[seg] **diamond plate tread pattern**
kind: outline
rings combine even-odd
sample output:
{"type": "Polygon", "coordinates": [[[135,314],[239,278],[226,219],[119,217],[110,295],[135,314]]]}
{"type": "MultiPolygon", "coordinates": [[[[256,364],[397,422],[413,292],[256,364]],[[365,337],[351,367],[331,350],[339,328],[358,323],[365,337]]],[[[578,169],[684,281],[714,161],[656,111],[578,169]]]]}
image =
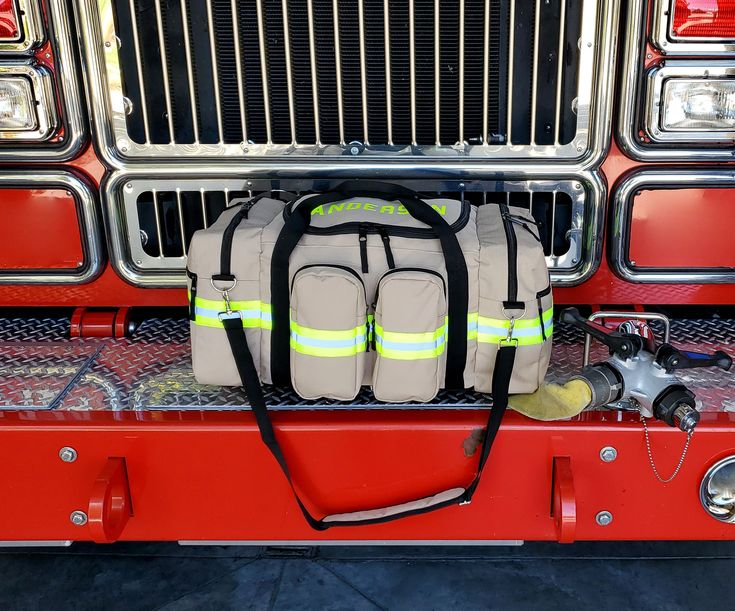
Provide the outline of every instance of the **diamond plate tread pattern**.
{"type": "MultiPolygon", "coordinates": [[[[191,368],[188,319],[154,318],[143,321],[130,339],[69,339],[69,320],[57,318],[36,318],[32,319],[0,318],[0,409],[121,410],[222,410],[247,409],[247,397],[242,389],[198,385],[194,379],[191,368]]],[[[430,403],[386,404],[377,402],[369,389],[364,388],[355,400],[349,403],[326,400],[303,400],[290,389],[266,386],[266,400],[272,409],[460,409],[486,408],[491,405],[491,398],[480,393],[443,391],[430,403]]],[[[735,353],[735,319],[675,319],[671,325],[671,341],[680,348],[704,351],[722,349],[731,354],[735,353]]],[[[682,371],[680,377],[696,393],[702,411],[735,411],[732,374],[712,369],[682,371]]],[[[582,363],[583,333],[559,322],[555,327],[553,352],[547,380],[563,380],[578,372],[582,363]]],[[[593,341],[591,354],[593,362],[606,358],[606,349],[593,341]]]]}

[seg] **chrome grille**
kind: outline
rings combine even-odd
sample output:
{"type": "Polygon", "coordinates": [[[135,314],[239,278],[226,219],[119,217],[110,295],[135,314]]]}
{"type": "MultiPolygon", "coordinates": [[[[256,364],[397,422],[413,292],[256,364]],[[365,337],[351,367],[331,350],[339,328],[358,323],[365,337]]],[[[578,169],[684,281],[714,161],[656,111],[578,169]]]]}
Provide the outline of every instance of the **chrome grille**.
{"type": "Polygon", "coordinates": [[[81,0],[83,7],[97,12],[105,49],[103,57],[115,145],[126,157],[256,157],[274,155],[412,156],[517,158],[549,155],[563,159],[579,158],[590,146],[589,137],[595,51],[602,37],[598,0],[221,0],[81,0]]]}
{"type": "MultiPolygon", "coordinates": [[[[224,210],[238,200],[274,188],[300,193],[314,189],[327,190],[334,185],[321,181],[317,186],[311,181],[293,181],[274,183],[269,181],[210,178],[194,179],[162,178],[151,179],[131,178],[123,182],[113,183],[108,193],[109,219],[121,219],[123,225],[114,228],[113,250],[121,273],[135,283],[171,285],[183,284],[188,245],[194,231],[211,225],[224,210]]],[[[595,233],[599,218],[596,206],[600,195],[576,180],[557,181],[545,180],[533,181],[520,180],[516,181],[478,181],[464,186],[452,181],[421,181],[420,185],[405,181],[407,186],[420,188],[426,197],[464,198],[474,205],[491,205],[503,202],[529,210],[537,221],[548,264],[555,280],[560,281],[572,273],[576,274],[594,259],[594,254],[586,244],[592,244],[589,232],[595,233]]]]}

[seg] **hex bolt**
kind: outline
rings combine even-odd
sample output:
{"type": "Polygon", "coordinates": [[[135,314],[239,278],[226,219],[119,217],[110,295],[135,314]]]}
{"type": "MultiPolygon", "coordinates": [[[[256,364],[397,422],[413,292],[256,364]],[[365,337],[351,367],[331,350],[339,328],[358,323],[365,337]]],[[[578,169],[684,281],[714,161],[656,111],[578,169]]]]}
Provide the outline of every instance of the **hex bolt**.
{"type": "Polygon", "coordinates": [[[599,454],[600,458],[603,462],[609,463],[615,461],[617,457],[617,451],[614,447],[610,446],[606,446],[601,449],[599,454]]]}
{"type": "Polygon", "coordinates": [[[597,524],[601,526],[607,526],[613,522],[613,516],[611,512],[605,510],[598,513],[595,518],[597,524]]]}
{"type": "Polygon", "coordinates": [[[79,526],[83,526],[88,522],[88,518],[86,513],[79,510],[74,510],[70,515],[70,520],[74,525],[79,526]]]}
{"type": "Polygon", "coordinates": [[[59,452],[59,456],[62,461],[67,463],[71,463],[77,460],[78,454],[74,448],[67,446],[61,448],[59,452]]]}
{"type": "Polygon", "coordinates": [[[352,146],[350,149],[350,154],[354,156],[356,156],[360,154],[360,149],[356,146],[352,146]]]}

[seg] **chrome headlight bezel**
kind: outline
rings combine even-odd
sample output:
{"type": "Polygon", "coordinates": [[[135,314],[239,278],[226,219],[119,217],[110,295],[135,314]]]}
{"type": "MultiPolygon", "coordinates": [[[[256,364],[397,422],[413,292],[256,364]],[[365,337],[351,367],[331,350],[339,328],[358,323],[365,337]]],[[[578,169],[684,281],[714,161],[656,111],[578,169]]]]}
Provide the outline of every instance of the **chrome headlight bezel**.
{"type": "Polygon", "coordinates": [[[681,61],[669,62],[664,66],[654,68],[648,72],[646,83],[645,129],[650,139],[655,143],[668,144],[682,144],[703,145],[716,143],[729,144],[735,140],[735,130],[693,129],[665,129],[663,125],[664,99],[665,86],[670,80],[680,79],[704,81],[735,80],[735,62],[711,62],[705,65],[700,62],[681,61]]]}
{"type": "Polygon", "coordinates": [[[13,141],[20,142],[24,141],[35,142],[48,140],[56,131],[58,122],[53,86],[53,80],[49,71],[42,67],[34,65],[30,62],[0,62],[0,80],[5,77],[26,79],[30,84],[32,95],[35,102],[36,118],[35,128],[30,130],[0,130],[0,141],[13,141]]]}

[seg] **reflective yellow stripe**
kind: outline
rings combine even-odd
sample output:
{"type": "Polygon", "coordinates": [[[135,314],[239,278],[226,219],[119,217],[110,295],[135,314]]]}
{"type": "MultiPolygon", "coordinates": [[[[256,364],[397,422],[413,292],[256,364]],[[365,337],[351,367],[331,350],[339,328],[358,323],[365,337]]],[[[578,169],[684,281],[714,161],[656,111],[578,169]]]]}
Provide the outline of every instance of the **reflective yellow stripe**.
{"type": "Polygon", "coordinates": [[[290,341],[290,345],[293,350],[301,354],[311,356],[331,358],[336,357],[345,357],[354,356],[361,352],[365,352],[366,348],[366,340],[352,346],[337,348],[331,348],[315,346],[307,346],[298,342],[292,338],[290,341]]]}
{"type": "MultiPolygon", "coordinates": [[[[512,342],[520,346],[536,345],[545,342],[544,337],[549,338],[553,332],[553,306],[542,313],[542,316],[529,319],[516,320],[513,326],[512,342]]],[[[476,335],[477,341],[481,343],[492,343],[496,344],[507,339],[511,324],[511,320],[478,316],[476,335]]]]}
{"type": "Polygon", "coordinates": [[[366,350],[368,337],[368,327],[366,323],[351,329],[332,330],[318,329],[300,325],[291,319],[290,324],[290,345],[293,350],[301,354],[319,357],[344,357],[353,356],[366,350]]]}
{"type": "MultiPolygon", "coordinates": [[[[272,328],[271,309],[270,304],[255,300],[229,302],[233,313],[239,313],[242,319],[243,327],[248,328],[262,328],[268,330],[272,328]]],[[[194,325],[215,328],[224,328],[218,316],[226,310],[225,300],[213,300],[196,297],[194,304],[195,317],[193,321],[194,325]]]]}
{"type": "Polygon", "coordinates": [[[445,350],[447,330],[447,322],[445,317],[445,324],[434,331],[424,332],[406,332],[386,331],[379,325],[374,325],[376,352],[383,357],[398,360],[415,360],[439,357],[445,350]]]}

